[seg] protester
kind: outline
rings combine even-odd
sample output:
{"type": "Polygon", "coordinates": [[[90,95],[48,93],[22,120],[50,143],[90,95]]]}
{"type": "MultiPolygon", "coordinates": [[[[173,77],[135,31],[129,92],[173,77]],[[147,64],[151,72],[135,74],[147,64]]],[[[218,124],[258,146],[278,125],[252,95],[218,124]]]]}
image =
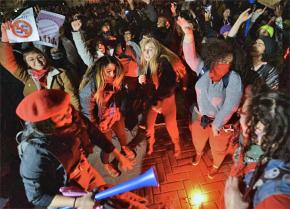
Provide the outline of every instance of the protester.
{"type": "Polygon", "coordinates": [[[16,110],[17,115],[26,122],[24,130],[17,135],[20,142],[19,149],[21,161],[20,168],[20,172],[24,185],[27,197],[29,201],[38,206],[53,208],[66,207],[93,208],[94,203],[91,198],[91,193],[78,198],[65,197],[59,194],[60,187],[70,184],[76,185],[85,191],[90,191],[105,184],[105,182],[100,174],[91,165],[85,156],[92,152],[92,143],[97,144],[107,152],[112,153],[112,152],[122,160],[124,169],[132,168],[132,164],[123,156],[119,152],[113,145],[106,141],[105,136],[96,129],[91,128],[87,130],[86,125],[80,116],[69,103],[70,99],[68,94],[60,90],[47,90],[43,89],[35,92],[27,96],[21,101],[16,110]]]}
{"type": "Polygon", "coordinates": [[[184,18],[179,17],[178,22],[185,34],[183,42],[184,57],[191,69],[200,77],[197,82],[195,87],[197,96],[197,107],[196,105],[192,113],[196,116],[191,125],[192,140],[196,150],[196,156],[192,164],[195,166],[199,164],[206,144],[209,138],[211,150],[213,157],[213,165],[208,174],[208,178],[213,178],[218,171],[225,157],[230,140],[235,134],[235,124],[230,120],[233,115],[238,109],[243,90],[240,75],[231,69],[231,66],[234,61],[232,47],[224,41],[220,40],[214,40],[208,43],[206,47],[205,61],[199,58],[196,53],[192,28],[184,18]]]}
{"type": "Polygon", "coordinates": [[[84,63],[89,67],[91,67],[96,60],[105,55],[112,55],[112,54],[107,48],[105,44],[102,40],[101,38],[97,39],[93,48],[95,50],[95,54],[92,54],[87,45],[86,44],[83,32],[81,31],[82,23],[83,25],[81,18],[77,18],[71,22],[71,25],[73,29],[72,36],[78,52],[84,63]]]}
{"type": "MultiPolygon", "coordinates": [[[[161,117],[156,118],[159,113],[164,116],[167,130],[174,145],[174,156],[180,156],[181,148],[177,123],[182,125],[189,118],[192,141],[196,152],[192,164],[198,168],[208,140],[213,158],[213,163],[207,175],[211,180],[216,174],[224,172],[223,162],[226,155],[233,153],[234,166],[229,174],[244,179],[250,190],[254,195],[254,207],[261,208],[264,201],[258,203],[257,199],[273,188],[252,190],[256,177],[249,183],[251,173],[256,169],[261,173],[278,160],[286,164],[284,159],[270,157],[269,163],[261,166],[260,159],[268,153],[261,141],[273,138],[272,130],[278,130],[279,110],[286,114],[287,109],[278,104],[286,96],[279,93],[266,93],[271,99],[262,98],[261,90],[281,90],[289,87],[289,67],[290,1],[280,0],[274,6],[274,1],[257,1],[246,1],[242,0],[230,1],[202,0],[198,1],[120,0],[89,1],[82,5],[74,1],[67,3],[41,1],[28,1],[19,9],[12,11],[13,17],[7,16],[6,11],[0,12],[0,19],[6,20],[15,19],[24,7],[33,7],[37,14],[40,9],[66,16],[64,23],[60,29],[58,45],[52,48],[38,43],[25,43],[9,44],[5,29],[9,26],[4,22],[2,29],[2,41],[0,45],[0,64],[25,84],[24,95],[28,96],[44,89],[58,89],[69,93],[72,107],[72,118],[77,118],[69,127],[86,135],[82,141],[85,154],[90,154],[93,142],[102,148],[101,159],[105,168],[116,182],[121,172],[116,165],[111,164],[109,157],[114,154],[124,171],[134,165],[136,153],[128,144],[127,136],[133,136],[132,144],[149,138],[148,154],[152,154],[155,141],[154,124],[160,122],[161,117]],[[253,122],[257,126],[247,130],[248,122],[255,118],[271,120],[275,100],[277,104],[277,118],[272,119],[277,124],[253,122]],[[112,132],[117,136],[121,146],[121,155],[112,144],[112,132]],[[41,50],[34,49],[22,50],[31,44],[41,50]],[[270,124],[265,128],[267,137],[263,137],[265,124],[270,124]],[[264,101],[258,106],[258,100],[264,101]],[[17,52],[14,58],[12,51],[17,52]],[[100,144],[108,145],[103,148],[100,144]],[[178,119],[176,114],[178,108],[178,119]]],[[[25,133],[41,134],[45,132],[44,137],[36,140],[45,145],[51,138],[46,131],[63,129],[38,121],[34,123],[27,122],[21,138],[32,140],[25,133]]],[[[241,198],[241,193],[237,192],[236,179],[232,177],[228,185],[232,202],[227,199],[228,208],[247,207],[250,201],[241,198]]],[[[64,185],[56,170],[48,172],[49,177],[47,182],[54,182],[59,186],[64,185]]],[[[26,183],[30,179],[24,165],[34,161],[26,152],[21,171],[26,183]]],[[[50,170],[57,169],[57,156],[44,165],[50,170]]],[[[45,183],[43,191],[52,188],[51,196],[59,194],[54,184],[45,183]]],[[[73,145],[76,139],[60,135],[59,142],[70,139],[73,145]]],[[[16,29],[19,33],[27,28],[21,24],[16,29]]],[[[66,159],[79,152],[65,154],[61,156],[66,159]]],[[[277,200],[283,202],[285,197],[274,195],[277,200]]],[[[37,204],[38,193],[33,201],[37,204]]],[[[3,97],[7,97],[7,92],[3,91],[3,97]]],[[[76,205],[81,204],[78,198],[76,205]]],[[[4,135],[10,131],[4,130],[4,135]]],[[[273,194],[269,200],[273,201],[273,194]]],[[[271,208],[280,208],[275,205],[271,208]]]]}
{"type": "MultiPolygon", "coordinates": [[[[109,56],[104,56],[99,59],[96,62],[86,73],[80,85],[80,92],[81,110],[82,114],[90,120],[100,131],[106,135],[107,140],[112,141],[112,132],[113,130],[120,142],[122,151],[128,159],[132,160],[136,157],[136,153],[127,146],[127,136],[125,132],[125,127],[124,118],[121,113],[120,108],[122,97],[122,83],[124,76],[124,71],[119,61],[115,57],[109,56]]],[[[109,162],[109,155],[106,153],[101,153],[101,158],[105,168],[111,176],[116,177],[122,173],[109,162]]]]}
{"type": "MultiPolygon", "coordinates": [[[[268,87],[272,89],[278,89],[279,85],[279,76],[277,68],[268,63],[271,59],[279,57],[277,52],[278,48],[274,40],[267,36],[260,36],[252,46],[249,51],[249,54],[251,59],[251,65],[250,69],[247,69],[242,72],[241,73],[245,85],[252,84],[256,85],[260,82],[266,83],[268,87]]],[[[253,14],[249,14],[249,8],[241,14],[228,34],[228,37],[235,37],[241,25],[250,18],[253,14]]],[[[259,12],[262,13],[263,11],[259,12]]]]}
{"type": "Polygon", "coordinates": [[[8,42],[7,29],[9,29],[9,22],[1,24],[1,34],[2,32],[0,47],[0,61],[1,65],[5,68],[14,76],[18,79],[24,84],[24,88],[23,93],[25,97],[35,91],[42,89],[60,89],[66,91],[70,96],[71,103],[77,111],[80,107],[79,100],[77,90],[72,81],[70,74],[66,70],[59,68],[55,68],[51,66],[45,54],[44,54],[39,50],[35,48],[30,48],[23,52],[23,58],[29,68],[26,71],[25,66],[18,65],[15,59],[11,46],[8,42]]]}
{"type": "Polygon", "coordinates": [[[243,195],[239,189],[239,179],[236,177],[231,177],[227,180],[224,195],[226,209],[247,209],[250,204],[254,206],[250,208],[260,209],[273,208],[285,209],[289,207],[290,195],[290,187],[288,179],[290,172],[290,158],[289,153],[290,149],[289,130],[289,120],[290,116],[289,105],[289,95],[285,93],[270,91],[269,92],[261,93],[255,96],[251,99],[246,118],[247,123],[243,127],[247,130],[243,130],[246,132],[253,138],[263,151],[258,158],[255,169],[246,173],[243,179],[243,182],[246,186],[246,191],[243,195]]]}
{"type": "Polygon", "coordinates": [[[151,155],[153,151],[153,146],[155,142],[154,130],[154,126],[156,118],[158,113],[162,113],[164,117],[167,130],[169,134],[174,145],[174,152],[176,157],[180,155],[181,151],[179,137],[179,133],[177,125],[176,116],[175,90],[176,84],[176,74],[174,70],[174,59],[176,55],[168,49],[160,44],[157,40],[151,37],[152,38],[145,38],[140,42],[142,54],[141,61],[141,74],[139,77],[139,83],[144,87],[145,91],[148,96],[149,104],[149,108],[147,116],[147,133],[149,140],[149,148],[147,153],[151,155]]]}

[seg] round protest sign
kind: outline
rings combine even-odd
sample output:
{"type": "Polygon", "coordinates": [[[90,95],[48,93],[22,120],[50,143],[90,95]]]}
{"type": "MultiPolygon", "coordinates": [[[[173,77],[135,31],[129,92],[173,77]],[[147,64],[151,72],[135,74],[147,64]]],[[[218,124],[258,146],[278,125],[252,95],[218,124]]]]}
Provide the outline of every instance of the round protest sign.
{"type": "Polygon", "coordinates": [[[32,26],[26,21],[22,19],[19,19],[15,21],[12,24],[12,33],[16,36],[22,38],[27,38],[32,35],[32,26]]]}

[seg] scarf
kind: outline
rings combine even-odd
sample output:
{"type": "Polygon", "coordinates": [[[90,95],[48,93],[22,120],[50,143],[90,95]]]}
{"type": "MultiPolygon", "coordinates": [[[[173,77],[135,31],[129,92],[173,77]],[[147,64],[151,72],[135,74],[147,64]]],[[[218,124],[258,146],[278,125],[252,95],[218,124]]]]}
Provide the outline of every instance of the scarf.
{"type": "Polygon", "coordinates": [[[230,64],[214,64],[211,69],[209,73],[209,75],[210,79],[214,82],[219,82],[230,70],[230,64]]]}
{"type": "Polygon", "coordinates": [[[35,79],[39,81],[39,82],[42,87],[46,87],[47,86],[47,82],[46,75],[47,75],[49,71],[48,69],[36,70],[32,69],[31,71],[32,75],[35,79]]]}

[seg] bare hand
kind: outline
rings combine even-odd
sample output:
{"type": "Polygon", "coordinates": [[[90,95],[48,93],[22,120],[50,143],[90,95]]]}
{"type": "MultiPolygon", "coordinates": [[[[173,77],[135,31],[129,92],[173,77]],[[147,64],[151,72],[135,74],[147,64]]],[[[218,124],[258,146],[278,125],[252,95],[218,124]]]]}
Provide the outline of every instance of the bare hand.
{"type": "Polygon", "coordinates": [[[176,16],[176,5],[173,3],[172,2],[170,8],[172,16],[176,16]]]}
{"type": "Polygon", "coordinates": [[[250,9],[251,10],[249,7],[248,9],[241,13],[238,19],[238,21],[242,22],[242,23],[246,21],[251,18],[253,13],[249,14],[250,9]]]}
{"type": "Polygon", "coordinates": [[[187,30],[190,29],[192,30],[192,25],[184,18],[179,16],[177,20],[177,24],[181,27],[184,33],[186,33],[187,30]]]}
{"type": "Polygon", "coordinates": [[[71,25],[74,31],[79,31],[81,29],[82,25],[82,24],[81,20],[73,20],[71,23],[71,25]]]}
{"type": "Polygon", "coordinates": [[[140,75],[138,78],[139,83],[142,85],[142,84],[146,84],[146,76],[144,75],[140,75]]]}
{"type": "Polygon", "coordinates": [[[150,0],[141,0],[147,4],[150,4],[150,0]]]}
{"type": "Polygon", "coordinates": [[[261,8],[254,11],[254,13],[258,14],[259,16],[263,14],[267,8],[268,7],[264,7],[262,10],[261,8]]]}
{"type": "Polygon", "coordinates": [[[130,161],[129,159],[122,155],[119,160],[121,168],[121,170],[126,172],[128,170],[132,170],[134,165],[135,165],[136,161],[137,160],[130,161]]]}
{"type": "Polygon", "coordinates": [[[134,0],[127,0],[128,4],[130,5],[134,3],[134,0]]]}
{"type": "Polygon", "coordinates": [[[256,21],[260,16],[261,15],[264,13],[267,7],[264,7],[264,9],[258,9],[256,10],[252,13],[251,22],[256,22],[256,21]]]}
{"type": "Polygon", "coordinates": [[[2,33],[1,37],[1,41],[4,42],[9,42],[8,36],[7,34],[7,30],[10,30],[12,22],[9,21],[9,22],[2,23],[1,26],[1,35],[2,33]]]}
{"type": "Polygon", "coordinates": [[[238,184],[239,182],[237,177],[229,177],[226,182],[224,196],[226,209],[247,209],[249,204],[248,203],[243,201],[241,192],[239,190],[238,184]]]}

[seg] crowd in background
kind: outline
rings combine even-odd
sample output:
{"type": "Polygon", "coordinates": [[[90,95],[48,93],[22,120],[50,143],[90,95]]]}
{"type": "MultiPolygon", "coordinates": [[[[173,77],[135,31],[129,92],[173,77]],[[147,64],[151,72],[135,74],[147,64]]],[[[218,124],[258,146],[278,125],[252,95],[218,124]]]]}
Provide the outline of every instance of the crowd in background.
{"type": "MultiPolygon", "coordinates": [[[[34,43],[9,44],[6,30],[10,29],[10,20],[18,16],[7,11],[2,18],[0,52],[0,64],[22,83],[23,87],[17,87],[17,91],[23,91],[24,98],[18,106],[16,112],[23,122],[23,131],[18,135],[19,141],[27,141],[31,144],[21,152],[20,174],[23,180],[28,200],[36,205],[53,208],[67,206],[90,208],[94,204],[85,197],[72,199],[57,194],[58,188],[64,184],[74,181],[84,190],[90,191],[105,184],[104,180],[86,160],[86,156],[93,151],[92,147],[97,144],[102,150],[100,157],[104,167],[111,176],[116,177],[134,166],[137,153],[129,147],[126,131],[138,127],[137,136],[142,137],[148,141],[147,155],[154,153],[155,135],[154,125],[158,116],[162,114],[168,132],[174,146],[174,156],[179,157],[182,150],[176,116],[179,109],[176,100],[178,94],[183,97],[183,107],[188,123],[196,153],[192,161],[192,166],[197,166],[202,158],[206,144],[209,142],[214,164],[208,173],[208,178],[213,179],[217,173],[230,149],[232,150],[234,164],[226,185],[224,207],[228,209],[239,208],[259,208],[287,208],[290,202],[289,172],[290,168],[289,121],[289,97],[281,92],[289,90],[289,78],[290,2],[283,0],[271,8],[258,3],[252,5],[247,1],[225,1],[205,0],[188,2],[178,1],[129,0],[123,1],[113,0],[67,8],[66,4],[52,5],[25,5],[33,8],[36,15],[41,9],[65,15],[65,24],[61,27],[58,47],[48,47],[34,43]],[[121,164],[122,172],[109,162],[111,154],[115,156],[121,164]],[[121,145],[121,150],[116,149],[112,143],[113,132],[121,145]],[[244,181],[243,199],[239,190],[237,176],[244,181]],[[278,169],[281,174],[276,177],[268,178],[273,169],[278,169]],[[79,164],[86,167],[87,173],[83,174],[77,168],[79,164]],[[255,184],[260,180],[265,182],[260,185],[255,184]],[[55,183],[48,186],[47,181],[55,183]],[[86,176],[88,181],[81,177],[86,176]]],[[[125,197],[120,196],[120,200],[126,201],[125,197]]]]}

